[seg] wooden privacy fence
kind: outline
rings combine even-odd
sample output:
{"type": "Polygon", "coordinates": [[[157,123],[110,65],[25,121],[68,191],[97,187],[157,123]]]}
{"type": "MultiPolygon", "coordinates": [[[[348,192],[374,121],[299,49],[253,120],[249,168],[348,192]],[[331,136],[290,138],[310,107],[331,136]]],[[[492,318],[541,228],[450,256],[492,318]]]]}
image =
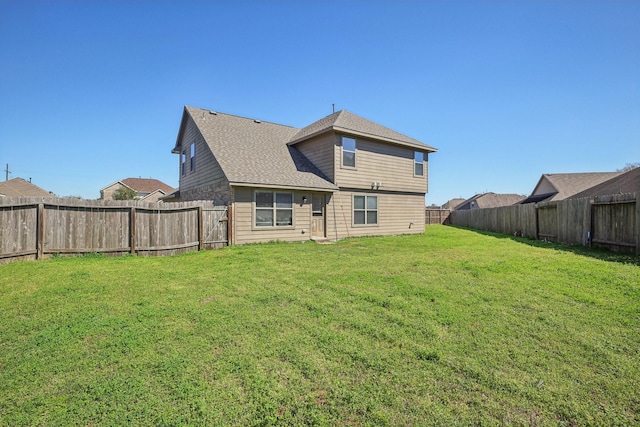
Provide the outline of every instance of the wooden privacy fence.
{"type": "Polygon", "coordinates": [[[211,202],[155,203],[75,200],[59,199],[0,199],[0,262],[16,259],[39,259],[61,254],[104,253],[114,255],[128,253],[149,256],[171,255],[196,250],[219,248],[228,244],[228,207],[215,207],[211,202]]]}
{"type": "Polygon", "coordinates": [[[532,238],[536,238],[536,208],[534,204],[525,204],[502,207],[452,211],[448,221],[449,224],[501,233],[518,235],[532,238]]]}
{"type": "Polygon", "coordinates": [[[522,236],[561,243],[603,247],[616,251],[634,252],[640,256],[640,193],[630,193],[560,201],[471,210],[453,211],[448,220],[449,224],[478,229],[522,236]]]}
{"type": "Polygon", "coordinates": [[[442,224],[446,221],[448,217],[451,212],[449,209],[445,209],[425,208],[425,224],[429,225],[430,224],[442,224]]]}

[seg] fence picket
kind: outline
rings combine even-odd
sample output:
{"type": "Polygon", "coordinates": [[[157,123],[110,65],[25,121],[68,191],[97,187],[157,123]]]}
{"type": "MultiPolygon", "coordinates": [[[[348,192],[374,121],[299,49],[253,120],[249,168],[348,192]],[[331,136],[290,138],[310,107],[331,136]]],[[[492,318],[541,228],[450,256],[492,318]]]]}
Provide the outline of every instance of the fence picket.
{"type": "Polygon", "coordinates": [[[449,217],[449,224],[507,234],[514,234],[527,237],[567,244],[594,245],[617,251],[634,251],[640,255],[640,193],[597,196],[593,199],[585,198],[483,209],[453,211],[449,217]]]}
{"type": "Polygon", "coordinates": [[[98,252],[114,255],[129,253],[150,256],[170,255],[194,250],[219,248],[228,244],[227,207],[215,207],[211,201],[203,201],[176,203],[146,203],[134,201],[98,201],[32,197],[28,198],[0,198],[0,263],[18,259],[37,259],[57,254],[75,254],[98,252]],[[202,219],[204,211],[217,216],[213,222],[202,219]],[[204,236],[215,236],[215,244],[204,240],[204,236]]]}

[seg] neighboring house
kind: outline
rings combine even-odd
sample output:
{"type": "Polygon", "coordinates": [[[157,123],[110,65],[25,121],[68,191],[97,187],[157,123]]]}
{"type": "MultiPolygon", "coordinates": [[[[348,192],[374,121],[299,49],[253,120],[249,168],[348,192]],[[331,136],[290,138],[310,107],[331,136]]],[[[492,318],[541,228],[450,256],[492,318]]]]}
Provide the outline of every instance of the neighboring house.
{"type": "Polygon", "coordinates": [[[448,201],[440,207],[443,209],[453,210],[459,205],[465,201],[465,199],[461,198],[455,198],[448,201]]]}
{"type": "Polygon", "coordinates": [[[518,194],[498,194],[491,192],[477,194],[470,198],[465,200],[457,205],[453,210],[466,210],[507,206],[516,204],[522,201],[526,197],[518,194]]]}
{"type": "Polygon", "coordinates": [[[424,233],[424,205],[427,188],[428,154],[437,150],[421,142],[344,110],[332,114],[302,129],[185,106],[175,147],[172,152],[179,155],[180,186],[173,200],[213,200],[216,204],[230,206],[231,244],[277,240],[294,241],[313,239],[339,239],[352,236],[415,233],[424,233]]]}
{"type": "Polygon", "coordinates": [[[597,172],[593,173],[578,173],[556,174],[543,174],[538,182],[531,195],[520,203],[522,204],[531,203],[536,203],[544,201],[554,201],[566,199],[615,177],[622,174],[622,172],[597,172]]]}
{"type": "Polygon", "coordinates": [[[635,168],[621,174],[602,183],[574,195],[570,197],[571,199],[589,197],[627,193],[640,193],[640,168],[635,168]]]}
{"type": "Polygon", "coordinates": [[[14,178],[0,183],[0,197],[25,197],[36,196],[40,197],[45,196],[53,196],[53,194],[33,184],[32,183],[21,178],[14,178]]]}
{"type": "Polygon", "coordinates": [[[120,181],[117,181],[107,186],[100,190],[100,199],[105,200],[112,200],[116,190],[126,188],[134,190],[137,194],[136,199],[147,202],[158,202],[162,198],[174,192],[174,188],[156,179],[132,178],[127,178],[120,181]]]}

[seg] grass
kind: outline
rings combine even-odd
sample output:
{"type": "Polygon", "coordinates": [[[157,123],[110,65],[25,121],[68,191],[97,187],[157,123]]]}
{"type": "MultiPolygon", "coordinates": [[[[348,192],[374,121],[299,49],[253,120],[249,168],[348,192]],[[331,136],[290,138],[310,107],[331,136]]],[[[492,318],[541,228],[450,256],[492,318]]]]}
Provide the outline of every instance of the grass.
{"type": "Polygon", "coordinates": [[[275,243],[237,247],[166,258],[64,258],[0,265],[0,425],[535,425],[630,425],[640,423],[640,265],[638,257],[623,256],[441,226],[428,226],[424,235],[349,239],[333,245],[275,243]]]}

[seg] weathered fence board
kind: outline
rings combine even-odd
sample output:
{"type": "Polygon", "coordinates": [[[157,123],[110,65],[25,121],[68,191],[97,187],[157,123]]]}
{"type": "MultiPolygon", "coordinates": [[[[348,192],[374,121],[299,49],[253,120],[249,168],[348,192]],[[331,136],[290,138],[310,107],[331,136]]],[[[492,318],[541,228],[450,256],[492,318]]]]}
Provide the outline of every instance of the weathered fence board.
{"type": "Polygon", "coordinates": [[[612,250],[633,251],[640,255],[640,193],[633,193],[577,199],[573,199],[535,204],[517,205],[495,208],[455,211],[450,214],[448,222],[454,225],[508,234],[513,234],[561,243],[601,246],[612,250]]]}
{"type": "Polygon", "coordinates": [[[468,210],[453,211],[449,217],[449,223],[455,225],[507,234],[536,238],[535,215],[535,207],[531,205],[515,205],[515,206],[491,208],[468,210]]]}
{"type": "Polygon", "coordinates": [[[19,206],[0,206],[0,238],[0,259],[5,257],[16,256],[22,257],[31,255],[35,256],[37,249],[37,206],[33,205],[23,205],[19,206]]]}
{"type": "Polygon", "coordinates": [[[203,225],[202,230],[209,230],[203,236],[201,240],[206,249],[216,249],[221,247],[227,245],[228,241],[227,229],[228,219],[228,211],[219,209],[202,209],[202,217],[203,225]]]}
{"type": "Polygon", "coordinates": [[[130,248],[128,232],[129,224],[129,208],[123,207],[87,207],[44,204],[43,226],[46,231],[43,246],[43,253],[103,252],[108,253],[126,252],[130,248]]]}
{"type": "Polygon", "coordinates": [[[429,225],[430,224],[441,224],[445,223],[451,212],[451,210],[447,209],[441,209],[425,208],[425,224],[429,225]]]}
{"type": "Polygon", "coordinates": [[[217,207],[207,201],[178,203],[157,203],[98,201],[46,198],[24,198],[16,199],[0,198],[0,262],[16,259],[33,259],[46,257],[57,254],[104,253],[111,255],[134,253],[145,256],[171,255],[195,250],[219,248],[228,244],[228,219],[226,207],[217,207]]]}
{"type": "Polygon", "coordinates": [[[594,246],[600,246],[614,250],[629,248],[635,248],[637,244],[637,235],[639,230],[636,229],[636,209],[637,201],[623,195],[610,195],[596,198],[593,203],[591,209],[592,222],[591,239],[594,246]]]}
{"type": "Polygon", "coordinates": [[[554,242],[558,241],[558,231],[557,208],[554,204],[550,206],[540,206],[537,210],[537,237],[542,240],[552,241],[554,242]]]}

